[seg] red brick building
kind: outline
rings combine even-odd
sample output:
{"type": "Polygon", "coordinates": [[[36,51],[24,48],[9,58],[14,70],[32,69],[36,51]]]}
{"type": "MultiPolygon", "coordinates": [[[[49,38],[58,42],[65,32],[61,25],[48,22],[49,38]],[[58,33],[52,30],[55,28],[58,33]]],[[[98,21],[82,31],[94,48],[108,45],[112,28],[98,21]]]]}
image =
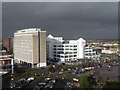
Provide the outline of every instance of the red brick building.
{"type": "Polygon", "coordinates": [[[8,52],[12,50],[12,38],[10,37],[3,37],[2,42],[2,48],[6,50],[8,52]]]}

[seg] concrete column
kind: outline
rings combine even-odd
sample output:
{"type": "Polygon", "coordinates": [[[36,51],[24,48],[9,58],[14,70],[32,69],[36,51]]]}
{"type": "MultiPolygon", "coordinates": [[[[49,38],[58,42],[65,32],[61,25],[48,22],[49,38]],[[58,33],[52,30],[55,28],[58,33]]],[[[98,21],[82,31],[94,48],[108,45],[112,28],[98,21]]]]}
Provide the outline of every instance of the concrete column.
{"type": "Polygon", "coordinates": [[[31,67],[30,63],[28,63],[28,66],[31,67]]]}
{"type": "Polygon", "coordinates": [[[12,68],[12,75],[14,72],[14,63],[12,58],[11,62],[12,68]]]}
{"type": "Polygon", "coordinates": [[[29,67],[29,64],[25,62],[27,67],[28,65],[29,67]]]}
{"type": "Polygon", "coordinates": [[[25,65],[26,65],[25,61],[24,64],[25,65]]]}
{"type": "Polygon", "coordinates": [[[20,64],[22,64],[22,61],[20,59],[20,64]]]}
{"type": "Polygon", "coordinates": [[[34,64],[32,64],[32,68],[34,68],[34,64]]]}
{"type": "Polygon", "coordinates": [[[28,65],[25,61],[25,65],[27,65],[28,67],[28,65]]]}
{"type": "Polygon", "coordinates": [[[24,62],[24,65],[26,65],[26,62],[24,62]]]}
{"type": "Polygon", "coordinates": [[[23,64],[23,61],[21,61],[21,64],[23,64]]]}

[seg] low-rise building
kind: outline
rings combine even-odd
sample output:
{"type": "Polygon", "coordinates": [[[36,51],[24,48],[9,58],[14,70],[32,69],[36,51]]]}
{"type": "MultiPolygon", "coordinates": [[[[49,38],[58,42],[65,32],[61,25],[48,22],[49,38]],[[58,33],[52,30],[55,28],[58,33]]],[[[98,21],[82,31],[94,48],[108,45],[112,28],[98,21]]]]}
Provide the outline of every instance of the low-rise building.
{"type": "Polygon", "coordinates": [[[86,45],[85,48],[85,57],[89,59],[92,58],[90,59],[95,58],[99,58],[100,57],[100,53],[99,55],[97,51],[92,49],[90,46],[86,45]]]}
{"type": "Polygon", "coordinates": [[[117,53],[117,51],[113,51],[109,49],[104,48],[103,50],[102,48],[102,53],[107,54],[112,54],[117,53]]]}
{"type": "Polygon", "coordinates": [[[5,55],[5,52],[7,51],[3,50],[1,52],[0,50],[1,55],[0,56],[0,71],[1,73],[5,71],[6,72],[10,71],[11,69],[13,59],[13,55],[5,55]]]}

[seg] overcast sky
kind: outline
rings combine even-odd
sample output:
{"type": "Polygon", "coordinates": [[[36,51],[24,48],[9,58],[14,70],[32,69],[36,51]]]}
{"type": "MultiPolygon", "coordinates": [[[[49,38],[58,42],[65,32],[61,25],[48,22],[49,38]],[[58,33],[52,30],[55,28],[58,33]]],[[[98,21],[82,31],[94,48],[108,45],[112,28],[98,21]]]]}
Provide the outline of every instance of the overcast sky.
{"type": "Polygon", "coordinates": [[[116,2],[83,2],[75,2],[77,3],[69,2],[65,3],[56,2],[58,3],[48,2],[38,2],[34,3],[26,2],[18,2],[14,3],[10,2],[3,2],[2,5],[2,13],[3,19],[2,23],[3,25],[3,36],[13,36],[13,33],[20,29],[32,27],[42,28],[42,29],[47,31],[47,35],[50,34],[51,34],[54,36],[62,36],[66,39],[77,39],[81,37],[81,38],[88,39],[117,39],[118,37],[118,3],[116,2]]]}

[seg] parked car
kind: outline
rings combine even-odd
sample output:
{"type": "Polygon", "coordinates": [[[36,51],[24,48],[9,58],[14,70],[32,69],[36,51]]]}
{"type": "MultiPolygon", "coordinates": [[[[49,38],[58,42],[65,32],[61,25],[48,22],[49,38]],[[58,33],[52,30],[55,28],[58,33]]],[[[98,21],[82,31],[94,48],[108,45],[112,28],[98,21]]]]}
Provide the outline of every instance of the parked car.
{"type": "Polygon", "coordinates": [[[20,88],[24,87],[27,83],[26,79],[24,78],[20,79],[18,81],[14,81],[13,83],[13,80],[10,84],[10,88],[20,88]]]}
{"type": "Polygon", "coordinates": [[[53,88],[55,84],[56,81],[54,80],[50,80],[45,87],[46,88],[53,88]]]}
{"type": "Polygon", "coordinates": [[[27,82],[33,81],[35,78],[33,77],[31,77],[27,79],[27,82]]]}
{"type": "Polygon", "coordinates": [[[74,81],[78,82],[80,80],[76,78],[73,78],[73,82],[74,81]]]}

